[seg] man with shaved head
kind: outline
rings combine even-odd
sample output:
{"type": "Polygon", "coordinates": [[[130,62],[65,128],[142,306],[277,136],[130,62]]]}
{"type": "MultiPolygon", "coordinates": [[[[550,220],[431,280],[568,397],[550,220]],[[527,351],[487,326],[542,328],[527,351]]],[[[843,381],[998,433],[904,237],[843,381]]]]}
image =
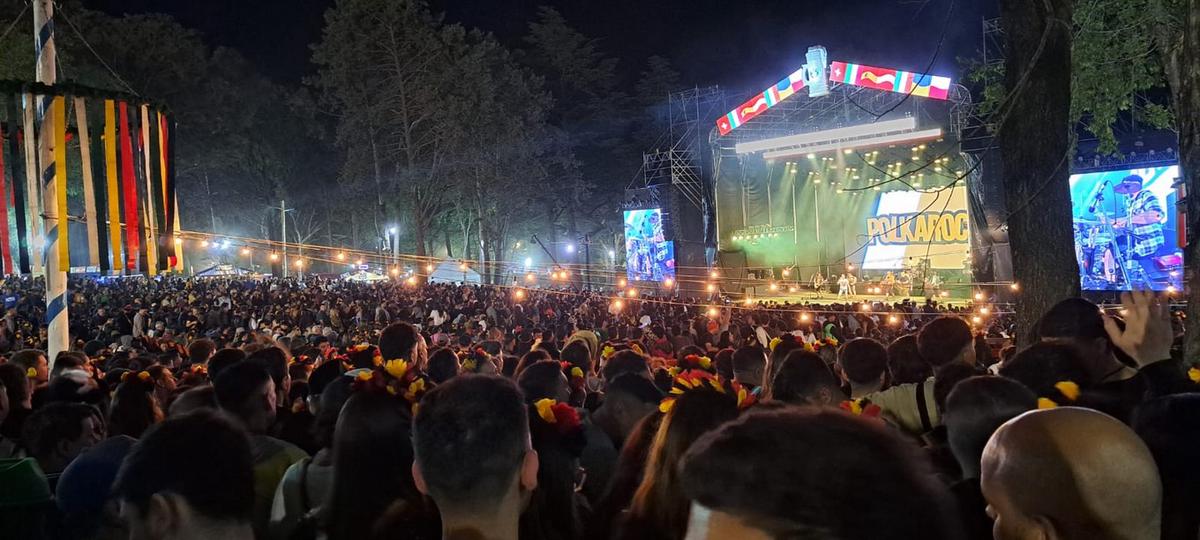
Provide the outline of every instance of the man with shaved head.
{"type": "Polygon", "coordinates": [[[993,531],[996,540],[1044,539],[1049,540],[1159,540],[1162,498],[1160,481],[1152,455],[1133,431],[1112,417],[1090,409],[1064,407],[1028,412],[1003,424],[989,440],[983,454],[981,487],[988,504],[988,511],[995,521],[993,531]]]}

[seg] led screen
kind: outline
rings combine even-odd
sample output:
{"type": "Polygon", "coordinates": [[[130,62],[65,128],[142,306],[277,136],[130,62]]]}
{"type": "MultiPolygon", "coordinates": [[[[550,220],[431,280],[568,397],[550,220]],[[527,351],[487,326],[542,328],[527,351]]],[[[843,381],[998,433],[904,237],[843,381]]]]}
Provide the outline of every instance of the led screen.
{"type": "Polygon", "coordinates": [[[1171,166],[1077,174],[1070,177],[1076,259],[1079,263],[1081,285],[1084,290],[1130,290],[1136,288],[1165,290],[1169,287],[1181,287],[1182,273],[1182,253],[1178,246],[1176,204],[1177,196],[1172,184],[1179,178],[1179,166],[1171,166]]]}
{"type": "Polygon", "coordinates": [[[672,241],[665,240],[663,229],[662,214],[660,209],[624,211],[627,277],[631,281],[649,281],[660,282],[668,278],[675,279],[675,261],[672,241]]]}

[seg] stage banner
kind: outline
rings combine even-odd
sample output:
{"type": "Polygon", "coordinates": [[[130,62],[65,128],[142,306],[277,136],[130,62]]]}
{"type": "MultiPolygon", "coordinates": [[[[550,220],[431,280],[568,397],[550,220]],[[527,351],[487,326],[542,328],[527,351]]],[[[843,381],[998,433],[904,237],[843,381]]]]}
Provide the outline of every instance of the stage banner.
{"type": "Polygon", "coordinates": [[[0,129],[0,274],[9,274],[15,272],[12,262],[8,221],[8,203],[9,199],[5,171],[4,146],[4,132],[0,129]]]}
{"type": "Polygon", "coordinates": [[[86,106],[83,98],[74,97],[74,105],[81,156],[81,169],[82,173],[85,208],[85,222],[88,246],[88,266],[99,267],[100,262],[99,233],[100,224],[97,215],[91,152],[91,139],[88,131],[86,106]]]}
{"type": "Polygon", "coordinates": [[[960,185],[949,189],[926,191],[892,191],[881,195],[874,215],[866,220],[866,235],[870,240],[862,264],[863,269],[893,270],[911,267],[928,259],[930,269],[963,269],[969,256],[970,242],[969,219],[965,186],[960,185]]]}
{"type": "Polygon", "coordinates": [[[36,143],[38,135],[34,125],[34,107],[35,99],[32,93],[24,93],[23,98],[24,144],[25,158],[26,186],[25,195],[26,217],[29,222],[29,248],[32,273],[38,274],[42,273],[43,260],[40,253],[43,248],[43,240],[42,224],[39,218],[42,214],[41,193],[41,187],[37,177],[38,172],[36,152],[36,143]]]}
{"type": "Polygon", "coordinates": [[[120,188],[118,183],[117,158],[116,117],[115,104],[113,100],[105,100],[104,151],[105,161],[106,187],[105,194],[107,206],[108,222],[108,234],[110,246],[111,268],[115,270],[122,268],[120,188]]]}
{"type": "Polygon", "coordinates": [[[830,81],[873,89],[943,100],[948,99],[949,90],[951,85],[951,78],[910,72],[901,70],[841,62],[831,62],[829,78],[830,81]]]}
{"type": "Polygon", "coordinates": [[[26,212],[25,190],[22,184],[24,163],[21,150],[21,140],[24,135],[19,126],[21,115],[19,110],[22,95],[13,95],[9,103],[8,114],[9,138],[8,142],[11,165],[12,192],[14,219],[17,237],[18,254],[17,259],[17,270],[22,274],[29,274],[31,270],[31,264],[29,250],[29,242],[26,212]]]}
{"type": "Polygon", "coordinates": [[[151,141],[149,112],[148,105],[141,105],[140,110],[140,132],[141,136],[138,148],[142,162],[146,191],[144,199],[145,218],[147,275],[152,276],[157,275],[159,268],[159,261],[158,254],[160,250],[157,244],[157,215],[155,211],[155,183],[153,179],[151,160],[152,150],[151,141]]]}
{"type": "Polygon", "coordinates": [[[121,196],[124,202],[124,221],[126,230],[125,265],[126,270],[137,270],[140,250],[139,241],[140,230],[139,225],[137,188],[135,178],[134,158],[132,144],[132,134],[130,130],[128,114],[128,104],[122,100],[118,107],[118,120],[121,157],[120,161],[122,183],[121,196]]]}

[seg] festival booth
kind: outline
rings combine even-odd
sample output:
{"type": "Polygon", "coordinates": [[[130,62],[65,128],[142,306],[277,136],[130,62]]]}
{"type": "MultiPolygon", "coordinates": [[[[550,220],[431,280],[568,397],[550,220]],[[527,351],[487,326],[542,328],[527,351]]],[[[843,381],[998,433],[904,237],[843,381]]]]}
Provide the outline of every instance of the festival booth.
{"type": "Polygon", "coordinates": [[[341,274],[339,278],[346,281],[358,283],[373,283],[386,281],[390,278],[379,273],[368,271],[370,270],[358,270],[341,274]]]}
{"type": "Polygon", "coordinates": [[[472,268],[461,265],[452,261],[444,261],[438,264],[427,280],[431,283],[472,284],[481,284],[482,280],[480,274],[472,268]]]}

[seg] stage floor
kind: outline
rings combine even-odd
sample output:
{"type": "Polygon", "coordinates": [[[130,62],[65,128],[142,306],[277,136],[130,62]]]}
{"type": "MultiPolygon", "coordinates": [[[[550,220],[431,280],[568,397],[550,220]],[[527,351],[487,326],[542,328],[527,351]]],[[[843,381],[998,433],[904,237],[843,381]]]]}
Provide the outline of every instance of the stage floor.
{"type": "MultiPolygon", "coordinates": [[[[926,296],[894,296],[888,297],[876,294],[863,294],[838,297],[835,293],[800,290],[794,293],[783,292],[751,294],[751,298],[757,301],[798,304],[810,303],[815,304],[857,303],[870,302],[898,303],[908,300],[918,304],[924,304],[927,298],[926,296]]],[[[948,296],[937,296],[932,298],[942,304],[959,305],[970,303],[973,299],[966,295],[956,295],[949,290],[948,296]]]]}

